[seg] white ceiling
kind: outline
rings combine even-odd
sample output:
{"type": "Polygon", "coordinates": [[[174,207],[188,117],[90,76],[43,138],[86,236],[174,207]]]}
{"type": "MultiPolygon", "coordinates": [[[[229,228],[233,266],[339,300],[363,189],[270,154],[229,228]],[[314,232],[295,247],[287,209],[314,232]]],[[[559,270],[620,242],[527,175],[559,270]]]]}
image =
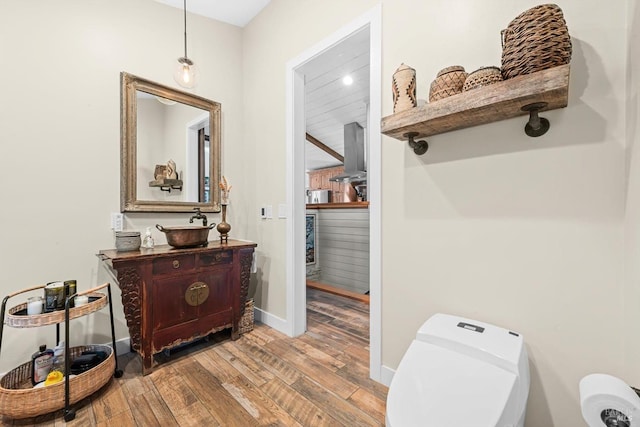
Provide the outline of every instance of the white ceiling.
{"type": "MultiPolygon", "coordinates": [[[[187,11],[196,14],[232,24],[243,28],[247,24],[265,7],[269,4],[270,0],[187,0],[187,11]]],[[[182,10],[184,6],[183,0],[154,0],[156,1],[182,10]]]]}
{"type": "MultiPolygon", "coordinates": [[[[369,102],[369,30],[367,28],[359,31],[305,64],[302,68],[305,78],[305,111],[307,132],[338,153],[344,155],[344,125],[353,122],[358,122],[362,127],[367,128],[367,110],[369,102]],[[345,75],[352,75],[354,84],[348,86],[344,85],[342,80],[345,75]]],[[[305,147],[306,169],[311,170],[340,165],[340,162],[308,141],[305,147]]]]}

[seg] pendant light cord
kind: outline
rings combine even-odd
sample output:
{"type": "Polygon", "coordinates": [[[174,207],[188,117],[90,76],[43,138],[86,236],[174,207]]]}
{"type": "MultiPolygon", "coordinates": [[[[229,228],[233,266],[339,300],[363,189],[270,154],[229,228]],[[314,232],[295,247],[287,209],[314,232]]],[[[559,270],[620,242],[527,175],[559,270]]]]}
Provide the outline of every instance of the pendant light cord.
{"type": "Polygon", "coordinates": [[[186,20],[186,0],[184,0],[184,37],[185,59],[187,59],[188,58],[187,53],[187,39],[186,20]]]}

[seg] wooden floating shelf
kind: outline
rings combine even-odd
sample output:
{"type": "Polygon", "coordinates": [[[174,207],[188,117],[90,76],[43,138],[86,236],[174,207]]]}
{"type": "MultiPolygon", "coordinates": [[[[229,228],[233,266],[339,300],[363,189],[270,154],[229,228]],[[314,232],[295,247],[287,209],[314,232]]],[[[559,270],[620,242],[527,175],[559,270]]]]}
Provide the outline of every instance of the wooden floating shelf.
{"type": "Polygon", "coordinates": [[[529,114],[523,107],[536,103],[544,102],[548,104],[538,111],[544,111],[567,107],[568,101],[568,93],[570,65],[567,64],[481,87],[382,118],[381,123],[381,133],[400,140],[407,140],[409,133],[414,132],[414,138],[425,137],[474,126],[498,121],[529,114]]]}
{"type": "Polygon", "coordinates": [[[150,181],[149,183],[149,187],[159,187],[162,191],[166,191],[170,192],[172,188],[173,189],[178,190],[182,190],[183,185],[183,181],[178,179],[163,178],[158,180],[150,181]]]}

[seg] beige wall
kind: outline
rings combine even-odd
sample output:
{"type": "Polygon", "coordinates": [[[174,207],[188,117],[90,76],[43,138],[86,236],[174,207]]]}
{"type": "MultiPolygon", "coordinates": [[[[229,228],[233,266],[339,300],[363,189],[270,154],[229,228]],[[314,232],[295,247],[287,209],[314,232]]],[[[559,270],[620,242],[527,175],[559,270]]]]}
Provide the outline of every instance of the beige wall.
{"type": "MultiPolygon", "coordinates": [[[[418,158],[403,143],[384,137],[382,153],[383,282],[382,286],[383,364],[394,370],[420,324],[434,312],[448,312],[495,323],[524,333],[530,357],[532,379],[527,426],[582,426],[577,383],[586,374],[599,371],[624,376],[625,340],[635,329],[625,326],[623,273],[624,261],[623,223],[625,200],[625,120],[626,2],[613,4],[594,1],[558,1],[565,14],[574,43],[569,108],[544,114],[551,122],[550,132],[535,140],[523,135],[524,119],[515,119],[429,138],[431,147],[426,155],[418,158]]],[[[245,141],[256,148],[256,202],[285,198],[285,63],[371,7],[372,2],[302,1],[276,0],[246,28],[244,33],[245,141]]],[[[483,65],[500,65],[500,32],[517,14],[540,2],[497,0],[492,2],[432,0],[427,2],[383,0],[383,116],[392,113],[390,81],[395,68],[404,61],[418,70],[418,97],[426,100],[429,83],[440,68],[459,63],[471,71],[483,65]]],[[[270,255],[262,295],[262,307],[283,317],[285,309],[284,229],[275,222],[257,226],[263,250],[270,255]]]]}
{"type": "MultiPolygon", "coordinates": [[[[173,78],[174,62],[184,53],[182,11],[150,0],[70,1],[25,0],[18,2],[3,2],[0,8],[0,49],[4,58],[0,78],[0,142],[4,202],[0,211],[0,221],[4,230],[0,241],[2,274],[0,295],[54,280],[77,279],[80,291],[111,279],[101,267],[95,254],[101,249],[115,247],[110,225],[110,212],[119,212],[120,71],[125,71],[177,89],[173,78]]],[[[240,28],[192,15],[188,17],[189,54],[200,68],[202,80],[194,93],[222,103],[223,140],[227,146],[238,143],[242,136],[242,49],[240,28]]],[[[0,373],[26,361],[42,342],[54,347],[55,327],[34,330],[5,329],[0,358],[0,373]]],[[[107,309],[72,323],[73,344],[110,341],[107,309]],[[84,338],[84,331],[95,331],[93,336],[84,338]]],[[[158,223],[168,225],[187,224],[188,214],[126,214],[126,228],[141,231],[158,223]]],[[[114,289],[117,338],[128,337],[117,288],[114,289]]],[[[243,172],[240,167],[227,174],[232,181],[236,198],[251,197],[234,178],[243,172]]],[[[228,172],[228,163],[241,164],[235,146],[226,147],[223,171],[228,172]]],[[[233,218],[239,214],[230,208],[230,222],[243,237],[247,233],[233,218]]],[[[164,235],[151,228],[158,243],[166,242],[164,235]]],[[[211,214],[211,220],[216,223],[219,217],[211,214]]]]}
{"type": "Polygon", "coordinates": [[[625,219],[625,294],[625,324],[630,326],[625,330],[626,334],[630,339],[625,340],[624,363],[627,382],[636,386],[640,383],[640,370],[638,370],[638,360],[640,360],[640,346],[639,341],[636,337],[637,329],[640,324],[640,174],[640,144],[638,144],[640,119],[640,105],[638,97],[638,91],[640,87],[640,59],[636,53],[640,44],[640,6],[637,0],[629,2],[628,24],[629,42],[627,49],[628,54],[627,71],[627,83],[626,98],[627,102],[626,119],[627,140],[626,173],[626,187],[627,193],[625,219]]]}

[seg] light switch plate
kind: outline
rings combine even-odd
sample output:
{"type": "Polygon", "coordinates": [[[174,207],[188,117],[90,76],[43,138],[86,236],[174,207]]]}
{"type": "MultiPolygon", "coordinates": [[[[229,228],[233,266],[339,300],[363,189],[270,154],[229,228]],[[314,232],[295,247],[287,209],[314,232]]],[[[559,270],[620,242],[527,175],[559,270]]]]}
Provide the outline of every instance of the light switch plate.
{"type": "Polygon", "coordinates": [[[121,213],[117,212],[115,213],[111,213],[111,229],[114,231],[122,231],[123,229],[123,221],[124,223],[123,214],[121,213]]]}
{"type": "Polygon", "coordinates": [[[286,204],[279,204],[278,207],[278,218],[286,218],[286,204]]]}
{"type": "Polygon", "coordinates": [[[272,205],[267,205],[266,208],[266,218],[268,219],[272,219],[273,217],[273,212],[272,205]]]}

